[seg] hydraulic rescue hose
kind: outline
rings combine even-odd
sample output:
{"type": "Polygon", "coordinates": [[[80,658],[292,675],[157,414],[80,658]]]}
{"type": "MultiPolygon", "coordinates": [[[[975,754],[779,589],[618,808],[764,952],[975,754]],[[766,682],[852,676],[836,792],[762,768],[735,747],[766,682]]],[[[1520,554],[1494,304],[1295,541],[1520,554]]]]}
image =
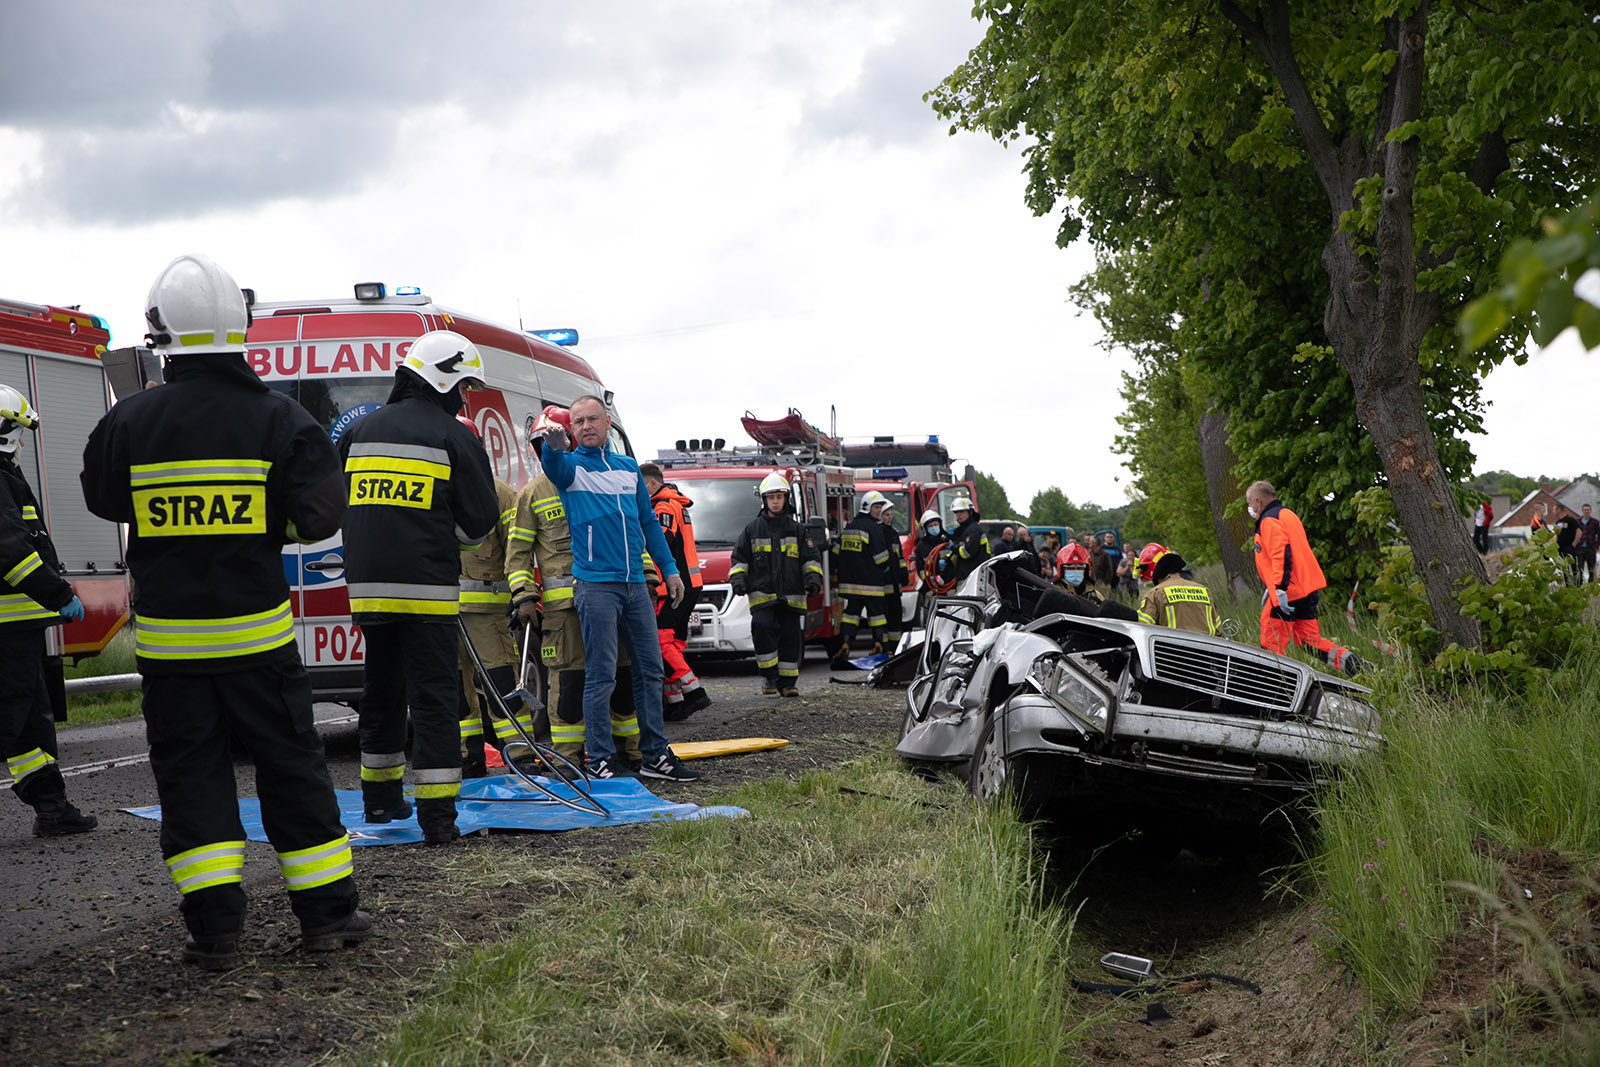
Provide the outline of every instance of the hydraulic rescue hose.
{"type": "Polygon", "coordinates": [[[507,741],[500,752],[508,770],[540,796],[526,798],[526,802],[543,802],[547,799],[572,809],[609,818],[610,811],[591,795],[588,785],[588,776],[584,768],[529,735],[507,705],[509,699],[519,699],[532,711],[541,710],[545,705],[525,688],[527,663],[525,650],[523,664],[524,676],[518,689],[504,696],[499,693],[473,643],[463,620],[457,619],[460,635],[474,665],[476,675],[498,712],[513,728],[520,738],[507,741]],[[516,764],[515,758],[532,756],[555,777],[563,778],[575,795],[569,797],[563,796],[525,772],[516,764]],[[560,770],[563,766],[573,772],[570,776],[560,770]]]}

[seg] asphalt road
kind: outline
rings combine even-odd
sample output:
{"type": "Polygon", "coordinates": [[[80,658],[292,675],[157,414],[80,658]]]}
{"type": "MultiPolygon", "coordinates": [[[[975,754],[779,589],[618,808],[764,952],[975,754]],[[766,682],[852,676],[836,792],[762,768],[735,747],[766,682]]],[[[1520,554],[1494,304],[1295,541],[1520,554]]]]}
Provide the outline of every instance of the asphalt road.
{"type": "MultiPolygon", "coordinates": [[[[13,798],[0,797],[0,930],[0,977],[48,956],[177,912],[178,899],[159,853],[159,823],[126,814],[122,809],[156,804],[158,800],[146,753],[143,721],[136,720],[60,730],[60,761],[73,804],[100,817],[100,826],[94,832],[65,838],[37,839],[31,836],[32,810],[13,798]]],[[[694,740],[706,727],[733,722],[770,698],[759,697],[752,660],[695,663],[695,667],[716,702],[684,723],[666,723],[670,741],[694,740]]],[[[333,783],[340,789],[359,789],[359,747],[354,714],[344,705],[318,704],[316,709],[333,783]]],[[[245,888],[252,897],[278,890],[280,881],[270,845],[252,842],[246,846],[245,888]]],[[[825,656],[813,649],[802,669],[802,690],[829,684],[825,656]]],[[[235,761],[239,794],[254,795],[254,768],[246,761],[235,761]]]]}

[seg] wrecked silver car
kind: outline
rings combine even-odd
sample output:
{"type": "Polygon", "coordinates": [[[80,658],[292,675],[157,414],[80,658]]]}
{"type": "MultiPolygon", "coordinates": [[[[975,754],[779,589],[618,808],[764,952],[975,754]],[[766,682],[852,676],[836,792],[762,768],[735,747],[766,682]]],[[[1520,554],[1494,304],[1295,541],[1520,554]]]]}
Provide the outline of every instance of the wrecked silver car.
{"type": "Polygon", "coordinates": [[[967,764],[969,789],[983,801],[1011,792],[1033,813],[1139,807],[1212,821],[1254,821],[1321,784],[1335,772],[1374,755],[1381,745],[1377,716],[1364,687],[1235,640],[1140,624],[1124,604],[1103,607],[1063,592],[1017,566],[1014,554],[987,561],[951,594],[934,597],[926,614],[922,656],[907,692],[907,711],[896,753],[910,760],[967,764]]]}

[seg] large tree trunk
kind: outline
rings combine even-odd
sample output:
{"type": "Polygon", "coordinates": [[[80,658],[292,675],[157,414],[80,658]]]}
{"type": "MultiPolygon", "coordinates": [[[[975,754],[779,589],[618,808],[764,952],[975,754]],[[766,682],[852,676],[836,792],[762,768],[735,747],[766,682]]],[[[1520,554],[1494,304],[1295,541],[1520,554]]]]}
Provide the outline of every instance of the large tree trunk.
{"type": "Polygon", "coordinates": [[[1210,408],[1199,417],[1196,429],[1213,525],[1230,595],[1236,600],[1252,600],[1257,578],[1252,560],[1243,547],[1251,538],[1251,524],[1245,514],[1224,515],[1227,506],[1241,498],[1243,491],[1234,472],[1236,458],[1226,432],[1227,414],[1210,408]]]}

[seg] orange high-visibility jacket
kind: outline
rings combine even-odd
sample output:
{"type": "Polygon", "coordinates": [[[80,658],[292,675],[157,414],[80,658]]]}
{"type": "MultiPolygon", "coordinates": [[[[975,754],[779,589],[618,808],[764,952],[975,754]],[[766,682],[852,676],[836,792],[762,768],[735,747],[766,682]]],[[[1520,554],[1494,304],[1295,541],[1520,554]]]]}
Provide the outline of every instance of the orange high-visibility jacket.
{"type": "Polygon", "coordinates": [[[1304,529],[1298,517],[1275,499],[1262,512],[1256,523],[1254,537],[1254,558],[1258,574],[1268,590],[1268,601],[1275,599],[1276,590],[1285,590],[1290,601],[1296,601],[1322,589],[1327,584],[1322,571],[1309,546],[1304,529]]]}
{"type": "Polygon", "coordinates": [[[674,484],[666,483],[651,497],[652,505],[680,573],[689,587],[700,589],[703,581],[700,571],[692,522],[688,513],[693,502],[681,493],[674,484]]]}

